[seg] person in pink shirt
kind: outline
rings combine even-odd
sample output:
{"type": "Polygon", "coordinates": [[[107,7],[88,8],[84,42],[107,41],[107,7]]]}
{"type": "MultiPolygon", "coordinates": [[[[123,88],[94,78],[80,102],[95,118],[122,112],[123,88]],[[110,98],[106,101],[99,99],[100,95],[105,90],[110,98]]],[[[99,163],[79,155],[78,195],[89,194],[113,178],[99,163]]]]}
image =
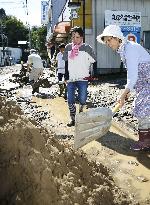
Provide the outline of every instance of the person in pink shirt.
{"type": "Polygon", "coordinates": [[[71,122],[66,125],[70,127],[75,125],[75,117],[76,113],[75,96],[76,90],[78,93],[79,108],[79,112],[83,112],[83,108],[86,103],[87,98],[88,78],[90,75],[90,71],[91,63],[93,66],[94,74],[95,76],[96,70],[96,57],[94,52],[91,46],[87,44],[83,43],[83,31],[81,27],[73,27],[71,31],[72,42],[66,45],[65,50],[63,56],[64,61],[65,59],[65,80],[67,84],[67,95],[68,105],[70,113],[71,122]]]}

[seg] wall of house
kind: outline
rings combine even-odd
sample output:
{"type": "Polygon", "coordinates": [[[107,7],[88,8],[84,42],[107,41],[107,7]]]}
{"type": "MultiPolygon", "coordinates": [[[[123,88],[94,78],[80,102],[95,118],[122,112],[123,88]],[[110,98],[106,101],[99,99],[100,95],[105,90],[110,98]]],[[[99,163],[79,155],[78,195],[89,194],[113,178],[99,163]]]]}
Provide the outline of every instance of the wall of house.
{"type": "MultiPolygon", "coordinates": [[[[90,23],[90,27],[91,28],[86,28],[86,31],[85,42],[91,45],[95,51],[95,52],[97,56],[97,62],[98,70],[99,74],[116,72],[120,71],[120,64],[121,64],[119,55],[115,52],[103,45],[97,42],[96,38],[104,29],[105,14],[105,10],[115,10],[124,11],[137,12],[141,12],[141,39],[143,31],[149,31],[150,29],[150,1],[148,0],[88,0],[88,2],[91,1],[92,5],[92,17],[90,18],[92,21],[92,26],[90,23]]],[[[54,25],[61,21],[61,18],[65,17],[64,6],[67,5],[67,0],[52,0],[52,27],[53,29],[54,25]]],[[[81,14],[82,12],[82,7],[81,9],[81,14]]],[[[85,22],[86,26],[87,27],[87,25],[85,22]]],[[[90,11],[91,13],[91,8],[90,11]]]]}
{"type": "MultiPolygon", "coordinates": [[[[95,35],[99,35],[103,31],[104,27],[104,18],[105,10],[121,10],[119,11],[141,12],[141,37],[142,39],[142,32],[146,30],[150,30],[150,12],[149,14],[150,6],[150,1],[146,0],[98,0],[94,0],[93,3],[95,8],[95,12],[92,14],[95,16],[94,20],[95,18],[93,29],[96,28],[95,35]]],[[[115,72],[120,70],[120,58],[117,53],[113,51],[105,46],[97,42],[95,42],[96,46],[97,59],[99,71],[99,73],[104,73],[115,72]]],[[[94,37],[94,33],[92,37],[93,39],[94,37]]]]}

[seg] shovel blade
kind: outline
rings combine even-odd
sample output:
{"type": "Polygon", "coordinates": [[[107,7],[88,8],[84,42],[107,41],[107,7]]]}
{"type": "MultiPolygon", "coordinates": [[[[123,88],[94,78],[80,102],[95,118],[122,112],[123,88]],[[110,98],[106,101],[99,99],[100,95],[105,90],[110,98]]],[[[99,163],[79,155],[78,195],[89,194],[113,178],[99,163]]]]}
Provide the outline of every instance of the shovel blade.
{"type": "Polygon", "coordinates": [[[100,108],[93,108],[86,112],[83,112],[76,115],[75,133],[74,144],[74,148],[77,149],[92,141],[97,139],[101,137],[106,134],[109,130],[111,125],[112,117],[112,113],[111,109],[103,107],[98,107],[100,108]]]}

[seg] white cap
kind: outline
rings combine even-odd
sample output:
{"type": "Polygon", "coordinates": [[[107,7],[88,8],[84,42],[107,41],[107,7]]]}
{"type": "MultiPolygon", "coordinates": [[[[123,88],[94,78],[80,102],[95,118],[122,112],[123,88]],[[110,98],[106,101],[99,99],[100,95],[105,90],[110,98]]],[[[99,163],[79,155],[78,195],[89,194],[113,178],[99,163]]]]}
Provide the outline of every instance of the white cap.
{"type": "Polygon", "coordinates": [[[97,36],[97,41],[103,44],[104,44],[104,41],[102,41],[102,38],[106,36],[109,36],[116,37],[122,40],[125,40],[125,36],[124,38],[122,31],[121,33],[121,28],[117,25],[111,25],[107,26],[104,30],[103,33],[97,36]]]}
{"type": "Polygon", "coordinates": [[[36,53],[38,52],[34,49],[31,49],[30,52],[30,54],[35,53],[36,53]]]}

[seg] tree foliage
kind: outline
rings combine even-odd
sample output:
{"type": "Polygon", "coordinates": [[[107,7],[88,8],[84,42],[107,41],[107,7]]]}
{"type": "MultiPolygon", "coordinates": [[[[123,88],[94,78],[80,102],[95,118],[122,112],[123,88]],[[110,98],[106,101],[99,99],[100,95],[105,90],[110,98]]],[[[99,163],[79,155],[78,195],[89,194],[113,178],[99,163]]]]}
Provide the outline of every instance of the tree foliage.
{"type": "Polygon", "coordinates": [[[5,33],[8,38],[8,40],[9,44],[8,42],[9,47],[18,47],[18,41],[28,41],[28,37],[29,33],[27,26],[24,26],[23,22],[19,21],[16,17],[12,16],[7,16],[5,22],[6,29],[5,33]]]}
{"type": "MultiPolygon", "coordinates": [[[[7,37],[8,41],[7,42],[9,47],[18,47],[18,41],[27,41],[28,43],[24,48],[28,48],[29,50],[29,45],[31,45],[32,48],[34,48],[38,49],[41,54],[45,56],[47,52],[45,44],[46,40],[47,31],[46,26],[37,27],[33,27],[29,29],[29,26],[23,24],[23,22],[19,20],[14,16],[8,15],[6,15],[5,11],[2,7],[0,10],[0,23],[1,27],[0,32],[1,36],[3,35],[7,37]],[[28,42],[31,41],[31,44],[28,42]]],[[[2,46],[2,40],[1,42],[1,44],[0,46],[2,46]]],[[[5,45],[3,45],[3,46],[7,46],[5,45]]]]}
{"type": "Polygon", "coordinates": [[[32,47],[40,51],[41,55],[43,55],[44,58],[47,52],[45,44],[46,42],[47,29],[46,26],[41,26],[43,27],[33,27],[31,31],[31,43],[32,47]]]}
{"type": "Polygon", "coordinates": [[[2,7],[0,10],[0,20],[2,20],[6,18],[6,14],[4,9],[2,7]]]}

